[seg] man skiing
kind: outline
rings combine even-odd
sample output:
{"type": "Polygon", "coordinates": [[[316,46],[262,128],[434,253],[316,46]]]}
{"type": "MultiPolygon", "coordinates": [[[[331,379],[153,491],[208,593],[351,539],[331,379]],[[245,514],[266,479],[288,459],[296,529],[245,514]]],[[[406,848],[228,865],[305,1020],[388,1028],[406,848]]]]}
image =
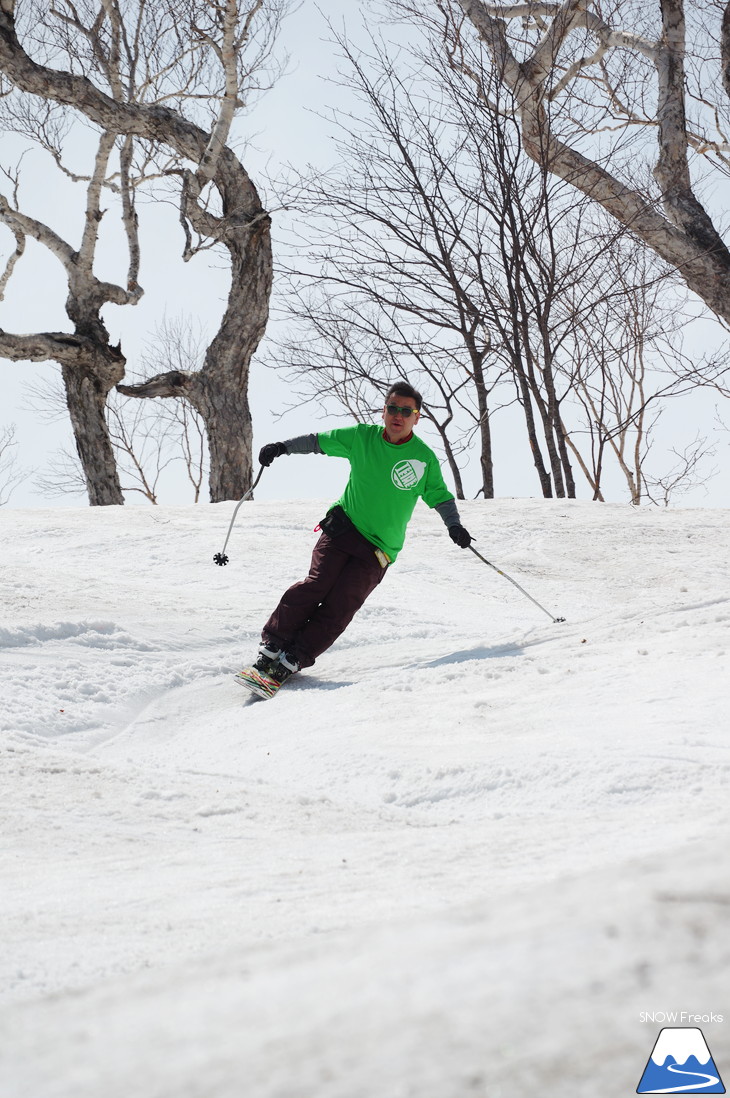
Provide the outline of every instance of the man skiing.
{"type": "Polygon", "coordinates": [[[422,397],[409,383],[398,382],[388,390],[382,415],[384,426],[362,424],[264,445],[258,457],[263,467],[282,455],[319,453],[348,458],[352,470],[343,495],[320,522],[321,535],[315,547],[308,576],[288,589],[264,626],[257,661],[236,676],[238,682],[264,697],[270,697],[293,673],[310,666],[337,639],[381,580],[403,546],[406,528],[419,497],[440,514],[454,543],[467,549],[472,539],[462,524],[453,494],[446,487],[436,454],[412,432],[420,417],[422,397]]]}

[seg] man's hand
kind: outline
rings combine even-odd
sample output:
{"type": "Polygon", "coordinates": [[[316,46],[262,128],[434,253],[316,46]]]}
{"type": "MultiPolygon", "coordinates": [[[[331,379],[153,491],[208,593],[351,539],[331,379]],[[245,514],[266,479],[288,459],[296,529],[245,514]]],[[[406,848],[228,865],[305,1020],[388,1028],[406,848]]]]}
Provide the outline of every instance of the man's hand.
{"type": "Polygon", "coordinates": [[[283,442],[277,442],[264,445],[259,452],[259,461],[262,466],[269,467],[276,458],[288,452],[283,442]]]}
{"type": "Polygon", "coordinates": [[[471,535],[468,532],[462,525],[458,524],[459,525],[453,525],[448,528],[448,532],[451,538],[459,547],[464,549],[470,546],[472,539],[471,535]]]}

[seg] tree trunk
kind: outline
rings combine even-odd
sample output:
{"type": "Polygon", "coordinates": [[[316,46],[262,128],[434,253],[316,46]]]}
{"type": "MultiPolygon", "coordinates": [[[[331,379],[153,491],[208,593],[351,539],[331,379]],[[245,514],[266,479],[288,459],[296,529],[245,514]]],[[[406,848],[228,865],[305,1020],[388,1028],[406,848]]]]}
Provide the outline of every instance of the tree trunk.
{"type": "Polygon", "coordinates": [[[87,486],[91,505],[122,505],[124,501],[116,467],[116,463],[105,415],[106,398],[109,392],[124,376],[125,359],[119,347],[107,344],[104,325],[97,321],[86,326],[86,332],[67,333],[61,332],[41,333],[31,336],[10,334],[0,330],[0,355],[14,361],[55,361],[61,366],[67,402],[77,449],[87,486]]]}
{"type": "Polygon", "coordinates": [[[446,459],[454,480],[456,498],[461,500],[465,499],[462,476],[456,460],[451,442],[447,434],[446,427],[438,422],[431,416],[430,420],[440,435],[446,459]]]}
{"type": "Polygon", "coordinates": [[[525,417],[530,448],[544,498],[553,498],[553,491],[550,475],[545,466],[537,435],[530,385],[521,364],[515,371],[518,388],[525,417]]]}
{"type": "Polygon", "coordinates": [[[75,438],[76,447],[86,480],[90,506],[121,505],[124,501],[113,449],[105,416],[106,399],[108,392],[94,375],[79,367],[62,366],[62,371],[66,392],[66,398],[75,438]]]}
{"type": "Polygon", "coordinates": [[[483,493],[485,499],[493,499],[495,494],[494,481],[494,468],[490,420],[488,411],[480,423],[481,448],[480,459],[483,493]]]}
{"type": "MultiPolygon", "coordinates": [[[[232,264],[230,293],[225,314],[218,332],[211,343],[191,401],[203,417],[208,435],[210,462],[210,498],[212,502],[241,498],[252,486],[252,421],[247,393],[251,360],[266,329],[273,272],[269,216],[262,212],[252,225],[236,210],[241,222],[238,228],[231,227],[226,240],[232,264]]],[[[230,188],[228,174],[219,183],[225,200],[238,199],[239,166],[235,163],[231,172],[234,178],[230,188]]]]}
{"type": "Polygon", "coordinates": [[[485,353],[479,351],[474,340],[473,336],[470,332],[466,339],[468,350],[470,355],[479,416],[480,452],[480,464],[482,479],[482,491],[485,499],[494,499],[494,476],[492,442],[488,397],[488,389],[483,366],[485,358],[485,353]]]}
{"type": "Polygon", "coordinates": [[[560,403],[556,393],[553,366],[553,358],[547,337],[543,342],[545,358],[542,372],[548,399],[546,430],[549,434],[548,445],[553,465],[556,472],[554,479],[559,497],[575,498],[575,482],[563,431],[560,413],[560,403]]]}
{"type": "Polygon", "coordinates": [[[225,383],[226,377],[225,373],[216,384],[208,384],[206,377],[201,377],[201,384],[189,398],[203,419],[206,428],[210,458],[210,498],[212,502],[239,499],[249,490],[252,480],[251,439],[252,435],[252,422],[245,384],[225,383]]]}

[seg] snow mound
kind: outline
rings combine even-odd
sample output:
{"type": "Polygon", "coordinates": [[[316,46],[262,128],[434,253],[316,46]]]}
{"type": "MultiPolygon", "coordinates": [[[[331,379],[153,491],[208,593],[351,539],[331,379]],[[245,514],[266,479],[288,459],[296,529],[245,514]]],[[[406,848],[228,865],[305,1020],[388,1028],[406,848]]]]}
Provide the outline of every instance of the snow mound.
{"type": "Polygon", "coordinates": [[[132,647],[142,650],[150,650],[153,646],[147,643],[136,641],[129,635],[120,630],[114,622],[100,621],[88,621],[76,622],[65,621],[50,623],[39,623],[11,628],[0,627],[0,648],[35,646],[57,641],[69,641],[90,646],[107,648],[132,647]]]}

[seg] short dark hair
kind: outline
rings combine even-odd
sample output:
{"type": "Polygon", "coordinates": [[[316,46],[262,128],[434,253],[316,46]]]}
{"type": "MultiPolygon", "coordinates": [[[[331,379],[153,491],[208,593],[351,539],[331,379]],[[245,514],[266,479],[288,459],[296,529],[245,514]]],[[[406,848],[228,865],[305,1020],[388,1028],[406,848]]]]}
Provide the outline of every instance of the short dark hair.
{"type": "Polygon", "coordinates": [[[420,411],[422,406],[422,396],[416,389],[406,382],[397,382],[390,386],[385,398],[386,405],[391,397],[397,396],[404,397],[409,397],[413,399],[416,405],[416,409],[420,411]]]}

